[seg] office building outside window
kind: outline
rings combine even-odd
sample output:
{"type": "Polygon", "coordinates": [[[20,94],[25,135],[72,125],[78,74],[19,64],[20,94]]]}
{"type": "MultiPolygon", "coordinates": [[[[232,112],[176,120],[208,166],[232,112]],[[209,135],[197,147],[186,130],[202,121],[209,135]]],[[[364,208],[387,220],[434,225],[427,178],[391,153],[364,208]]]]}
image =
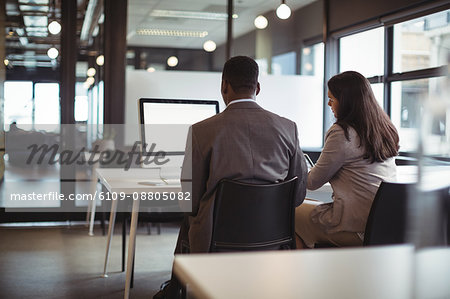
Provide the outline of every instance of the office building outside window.
{"type": "Polygon", "coordinates": [[[410,71],[446,65],[449,53],[450,41],[450,28],[449,21],[450,10],[447,10],[394,25],[394,73],[410,71]]]}
{"type": "MultiPolygon", "coordinates": [[[[429,78],[392,82],[391,95],[391,117],[399,132],[402,151],[415,151],[417,146],[417,131],[421,124],[425,101],[437,96],[446,89],[446,77],[437,77],[432,68],[448,66],[450,55],[450,25],[449,21],[450,9],[394,25],[393,68],[394,73],[407,74],[419,71],[426,73],[430,73],[429,78]]],[[[450,111],[440,117],[436,118],[431,126],[429,142],[437,141],[443,136],[450,136],[448,118],[450,111]]]]}

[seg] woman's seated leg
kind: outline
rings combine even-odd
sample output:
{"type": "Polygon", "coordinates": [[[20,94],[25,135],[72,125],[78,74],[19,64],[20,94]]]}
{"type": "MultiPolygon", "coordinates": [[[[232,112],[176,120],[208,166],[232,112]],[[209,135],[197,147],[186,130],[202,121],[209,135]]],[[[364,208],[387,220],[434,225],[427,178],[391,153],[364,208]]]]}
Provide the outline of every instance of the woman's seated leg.
{"type": "MultiPolygon", "coordinates": [[[[315,207],[322,202],[306,200],[295,210],[295,227],[296,233],[306,247],[310,248],[314,248],[314,245],[319,243],[332,244],[339,247],[346,246],[362,246],[363,240],[359,237],[357,233],[351,232],[347,232],[327,233],[321,225],[312,222],[310,214],[315,207]]],[[[299,249],[300,247],[298,242],[297,242],[299,249]]]]}

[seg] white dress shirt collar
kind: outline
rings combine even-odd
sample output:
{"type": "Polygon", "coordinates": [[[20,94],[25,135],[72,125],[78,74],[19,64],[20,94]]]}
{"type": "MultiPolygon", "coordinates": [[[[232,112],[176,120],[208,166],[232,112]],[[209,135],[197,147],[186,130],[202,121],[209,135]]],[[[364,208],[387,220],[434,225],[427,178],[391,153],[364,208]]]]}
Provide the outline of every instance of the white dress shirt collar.
{"type": "Polygon", "coordinates": [[[234,100],[228,103],[227,106],[228,107],[229,105],[241,102],[257,102],[253,99],[237,99],[239,100],[234,100]]]}

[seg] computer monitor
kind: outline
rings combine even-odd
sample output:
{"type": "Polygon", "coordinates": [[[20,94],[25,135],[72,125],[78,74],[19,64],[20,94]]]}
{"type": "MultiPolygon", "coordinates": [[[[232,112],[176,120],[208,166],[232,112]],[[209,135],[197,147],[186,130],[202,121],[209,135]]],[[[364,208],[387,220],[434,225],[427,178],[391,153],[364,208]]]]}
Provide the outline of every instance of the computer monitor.
{"type": "Polygon", "coordinates": [[[163,151],[175,165],[181,164],[184,153],[189,126],[219,113],[219,105],[218,101],[212,100],[176,99],[141,98],[139,101],[139,110],[141,141],[144,146],[142,146],[142,153],[143,157],[155,155],[159,151],[163,151]]]}

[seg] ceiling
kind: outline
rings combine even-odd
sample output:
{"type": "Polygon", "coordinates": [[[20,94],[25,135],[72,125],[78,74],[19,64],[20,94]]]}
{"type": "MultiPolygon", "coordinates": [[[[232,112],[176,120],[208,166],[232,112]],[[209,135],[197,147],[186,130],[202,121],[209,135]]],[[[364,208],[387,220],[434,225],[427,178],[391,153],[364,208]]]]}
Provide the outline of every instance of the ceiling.
{"type": "MultiPolygon", "coordinates": [[[[52,21],[57,19],[60,23],[61,15],[61,0],[5,0],[6,16],[5,21],[5,46],[6,58],[9,62],[8,67],[18,67],[23,66],[28,68],[45,67],[56,67],[58,60],[52,60],[46,55],[49,48],[54,47],[59,50],[60,40],[60,34],[53,35],[48,32],[47,26],[52,21]]],[[[81,30],[87,0],[78,0],[77,22],[78,26],[77,31],[81,30]]]]}
{"type": "MultiPolygon", "coordinates": [[[[128,0],[128,11],[127,42],[129,46],[201,49],[205,40],[212,40],[218,45],[225,43],[227,32],[227,0],[128,0]],[[178,36],[147,35],[149,34],[160,34],[164,31],[170,31],[178,36]],[[187,35],[194,35],[198,33],[200,37],[190,37],[179,36],[186,33],[181,31],[189,31],[187,35]]],[[[5,35],[6,57],[9,62],[8,68],[19,66],[28,68],[45,67],[55,68],[59,59],[53,60],[47,56],[47,52],[50,47],[55,47],[59,50],[60,34],[53,35],[48,32],[47,25],[53,20],[61,20],[61,0],[6,0],[6,18],[5,35]]],[[[237,16],[233,23],[233,37],[238,37],[255,29],[253,24],[254,18],[260,14],[273,13],[282,0],[234,0],[234,12],[237,16]]],[[[102,0],[77,0],[77,34],[80,39],[80,51],[87,51],[91,45],[102,10],[102,0]]],[[[286,0],[293,11],[316,0],[286,0]]]]}
{"type": "MultiPolygon", "coordinates": [[[[164,47],[185,48],[201,49],[205,40],[212,40],[218,45],[225,43],[227,34],[227,22],[226,18],[227,8],[227,0],[129,0],[128,11],[128,18],[127,37],[128,45],[139,46],[164,47]],[[136,33],[141,29],[187,30],[200,32],[207,31],[208,35],[204,37],[173,37],[140,35],[136,33]],[[221,20],[200,19],[153,16],[155,11],[183,11],[209,13],[224,14],[225,18],[221,20]]],[[[253,23],[256,16],[275,10],[280,4],[282,0],[234,0],[234,12],[238,17],[234,19],[233,26],[233,37],[237,37],[256,29],[253,23]]],[[[287,0],[286,3],[293,11],[316,0],[287,0]]]]}

